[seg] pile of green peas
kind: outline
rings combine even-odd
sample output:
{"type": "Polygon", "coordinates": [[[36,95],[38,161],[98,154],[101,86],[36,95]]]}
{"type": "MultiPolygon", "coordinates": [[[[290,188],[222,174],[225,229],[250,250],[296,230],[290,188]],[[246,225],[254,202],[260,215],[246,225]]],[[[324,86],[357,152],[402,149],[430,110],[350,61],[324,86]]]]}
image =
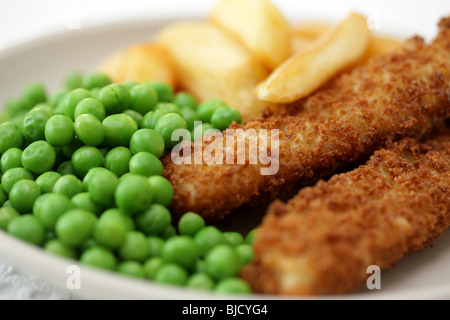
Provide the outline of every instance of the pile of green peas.
{"type": "Polygon", "coordinates": [[[169,140],[173,131],[180,128],[190,130],[193,136],[198,127],[193,126],[195,121],[203,121],[201,136],[208,130],[224,130],[233,122],[241,122],[241,116],[237,110],[216,99],[207,100],[199,105],[193,96],[184,92],[174,93],[173,88],[163,83],[114,83],[105,74],[94,72],[86,74],[74,72],[67,76],[61,91],[49,96],[44,86],[38,82],[32,82],[24,88],[21,96],[7,102],[0,116],[0,228],[13,236],[43,248],[47,252],[79,261],[83,264],[165,284],[184,286],[188,288],[226,293],[250,293],[250,286],[238,276],[239,270],[253,259],[252,241],[254,237],[254,230],[244,237],[238,232],[223,232],[213,225],[207,225],[200,215],[189,211],[175,223],[168,208],[173,199],[174,192],[171,183],[163,177],[162,157],[177,143],[169,140]]]}

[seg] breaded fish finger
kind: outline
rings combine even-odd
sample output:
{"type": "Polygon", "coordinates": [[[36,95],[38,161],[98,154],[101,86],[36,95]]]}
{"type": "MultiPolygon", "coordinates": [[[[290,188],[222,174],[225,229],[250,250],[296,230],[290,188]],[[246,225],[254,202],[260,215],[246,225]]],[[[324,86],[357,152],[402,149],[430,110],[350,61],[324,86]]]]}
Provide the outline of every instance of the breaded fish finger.
{"type": "Polygon", "coordinates": [[[316,186],[303,189],[287,204],[276,201],[271,205],[263,222],[256,233],[254,261],[243,269],[241,276],[248,281],[256,292],[287,295],[305,295],[342,294],[355,292],[365,283],[368,276],[367,268],[373,264],[383,270],[391,267],[406,254],[431,246],[433,240],[444,232],[450,224],[450,131],[447,135],[420,144],[409,138],[376,152],[367,163],[351,172],[334,176],[327,182],[321,181],[316,186]]]}

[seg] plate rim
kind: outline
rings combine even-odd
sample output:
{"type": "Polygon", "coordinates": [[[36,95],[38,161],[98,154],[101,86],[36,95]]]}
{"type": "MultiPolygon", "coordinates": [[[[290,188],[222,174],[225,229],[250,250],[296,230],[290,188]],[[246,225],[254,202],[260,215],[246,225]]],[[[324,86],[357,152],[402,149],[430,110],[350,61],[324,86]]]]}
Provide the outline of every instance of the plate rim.
{"type": "MultiPolygon", "coordinates": [[[[224,295],[212,296],[210,292],[197,292],[183,288],[175,287],[129,278],[115,273],[102,270],[83,265],[76,261],[46,253],[43,249],[15,238],[0,229],[0,256],[3,262],[7,263],[21,271],[25,271],[38,276],[43,276],[44,270],[34,272],[19,263],[28,257],[44,258],[43,264],[49,263],[65,270],[68,266],[76,264],[80,267],[81,272],[91,278],[101,278],[100,282],[112,280],[116,283],[131,289],[139,287],[139,292],[145,292],[155,290],[154,294],[163,293],[159,299],[168,299],[181,300],[187,299],[198,300],[224,299],[267,300],[375,300],[382,299],[394,300],[433,299],[450,299],[450,285],[427,286],[408,290],[395,290],[391,292],[373,294],[369,293],[355,293],[343,295],[323,296],[282,296],[255,294],[248,296],[224,295]],[[21,257],[16,253],[23,252],[26,253],[21,257]],[[4,255],[10,257],[5,259],[4,255]]],[[[7,59],[15,53],[37,45],[41,45],[52,42],[56,42],[68,35],[66,30],[54,31],[26,40],[4,48],[0,52],[0,61],[7,59]]],[[[121,19],[120,23],[126,23],[130,25],[159,25],[173,21],[177,21],[179,17],[167,14],[152,18],[150,22],[148,19],[121,19]]],[[[105,28],[109,28],[112,22],[117,23],[117,19],[105,19],[100,22],[85,27],[76,31],[80,37],[85,33],[89,33],[93,30],[100,31],[105,28]]],[[[97,293],[91,294],[82,289],[82,296],[90,296],[94,299],[105,299],[105,297],[98,296],[101,286],[97,285],[89,287],[97,293]]],[[[132,294],[127,297],[111,296],[106,299],[150,299],[148,297],[140,297],[132,294]]],[[[51,278],[44,277],[44,280],[63,290],[69,290],[63,288],[51,278]]],[[[202,19],[200,15],[183,16],[183,19],[202,19]]],[[[154,295],[151,299],[158,299],[154,295]]],[[[77,292],[69,291],[76,295],[77,292]]]]}

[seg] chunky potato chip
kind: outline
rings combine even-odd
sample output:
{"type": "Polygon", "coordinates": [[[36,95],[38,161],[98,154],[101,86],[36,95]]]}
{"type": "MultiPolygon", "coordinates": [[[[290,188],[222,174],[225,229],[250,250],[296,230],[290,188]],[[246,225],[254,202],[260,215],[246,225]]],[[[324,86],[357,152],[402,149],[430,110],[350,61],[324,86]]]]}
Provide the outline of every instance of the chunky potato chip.
{"type": "Polygon", "coordinates": [[[141,44],[136,44],[114,53],[109,57],[99,66],[99,70],[111,77],[114,82],[134,81],[138,82],[153,81],[164,82],[172,86],[176,86],[176,77],[175,72],[167,51],[163,46],[152,43],[143,43],[141,44]]]}
{"type": "Polygon", "coordinates": [[[245,48],[221,29],[208,22],[183,22],[167,26],[158,34],[157,41],[166,47],[171,54],[179,80],[181,89],[190,92],[201,101],[212,98],[220,99],[241,112],[244,121],[258,117],[267,103],[258,100],[254,93],[255,86],[268,76],[268,72],[245,48]]]}
{"type": "Polygon", "coordinates": [[[284,17],[276,7],[267,0],[222,0],[213,10],[210,16],[210,20],[215,24],[228,32],[241,42],[254,56],[270,70],[274,69],[288,57],[290,53],[290,29],[288,24],[284,17]]]}
{"type": "Polygon", "coordinates": [[[281,65],[263,82],[257,87],[257,95],[259,99],[274,103],[290,103],[310,94],[323,85],[340,71],[354,63],[364,55],[368,47],[370,39],[370,33],[367,27],[366,19],[362,16],[358,14],[352,14],[336,27],[331,29],[320,37],[313,43],[309,49],[290,58],[281,65]]]}

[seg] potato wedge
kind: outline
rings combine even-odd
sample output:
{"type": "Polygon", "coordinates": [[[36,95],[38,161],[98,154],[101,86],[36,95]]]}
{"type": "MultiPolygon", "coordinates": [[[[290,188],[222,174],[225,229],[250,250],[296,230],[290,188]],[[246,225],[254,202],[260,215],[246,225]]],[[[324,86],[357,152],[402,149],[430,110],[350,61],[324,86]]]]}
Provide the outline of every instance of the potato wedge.
{"type": "Polygon", "coordinates": [[[290,56],[291,56],[307,51],[312,43],[314,42],[314,39],[308,38],[309,37],[298,36],[294,34],[293,34],[291,38],[291,52],[290,56]]]}
{"type": "Polygon", "coordinates": [[[291,27],[291,41],[291,56],[302,53],[310,49],[312,44],[316,43],[317,39],[328,31],[332,27],[329,25],[318,23],[310,23],[291,27]]]}
{"type": "Polygon", "coordinates": [[[273,70],[289,56],[290,52],[290,29],[288,24],[284,17],[276,7],[267,0],[222,0],[212,11],[210,15],[210,21],[228,32],[237,39],[269,70],[273,70]]]}
{"type": "Polygon", "coordinates": [[[322,35],[330,29],[332,28],[332,26],[328,24],[320,23],[304,23],[306,24],[297,25],[292,27],[291,30],[293,36],[302,37],[304,38],[315,39],[322,35]]]}
{"type": "Polygon", "coordinates": [[[240,111],[244,121],[257,117],[267,103],[257,100],[254,92],[255,86],[267,77],[268,73],[262,65],[248,53],[246,49],[221,29],[210,23],[201,21],[202,22],[183,22],[170,25],[162,30],[157,36],[157,41],[166,47],[170,53],[179,78],[180,89],[189,92],[201,101],[212,98],[222,99],[226,103],[240,111]]]}
{"type": "Polygon", "coordinates": [[[281,65],[263,82],[257,88],[257,97],[262,100],[274,103],[290,103],[310,94],[323,85],[340,71],[354,63],[363,56],[368,47],[370,39],[370,33],[367,27],[366,19],[361,15],[354,13],[336,27],[331,29],[318,39],[316,44],[312,45],[311,49],[290,58],[281,65]]]}
{"type": "Polygon", "coordinates": [[[152,43],[139,43],[126,48],[115,53],[102,62],[98,69],[111,77],[114,82],[136,81],[137,82],[153,81],[164,82],[172,86],[176,86],[176,77],[174,68],[167,51],[163,46],[152,43]]]}
{"type": "MultiPolygon", "coordinates": [[[[332,28],[330,25],[319,23],[310,23],[294,26],[291,30],[291,39],[292,55],[307,51],[314,42],[332,28]]],[[[357,64],[362,64],[372,57],[373,57],[389,53],[400,48],[404,43],[404,42],[394,38],[375,34],[371,34],[369,45],[364,55],[357,64]]]]}

